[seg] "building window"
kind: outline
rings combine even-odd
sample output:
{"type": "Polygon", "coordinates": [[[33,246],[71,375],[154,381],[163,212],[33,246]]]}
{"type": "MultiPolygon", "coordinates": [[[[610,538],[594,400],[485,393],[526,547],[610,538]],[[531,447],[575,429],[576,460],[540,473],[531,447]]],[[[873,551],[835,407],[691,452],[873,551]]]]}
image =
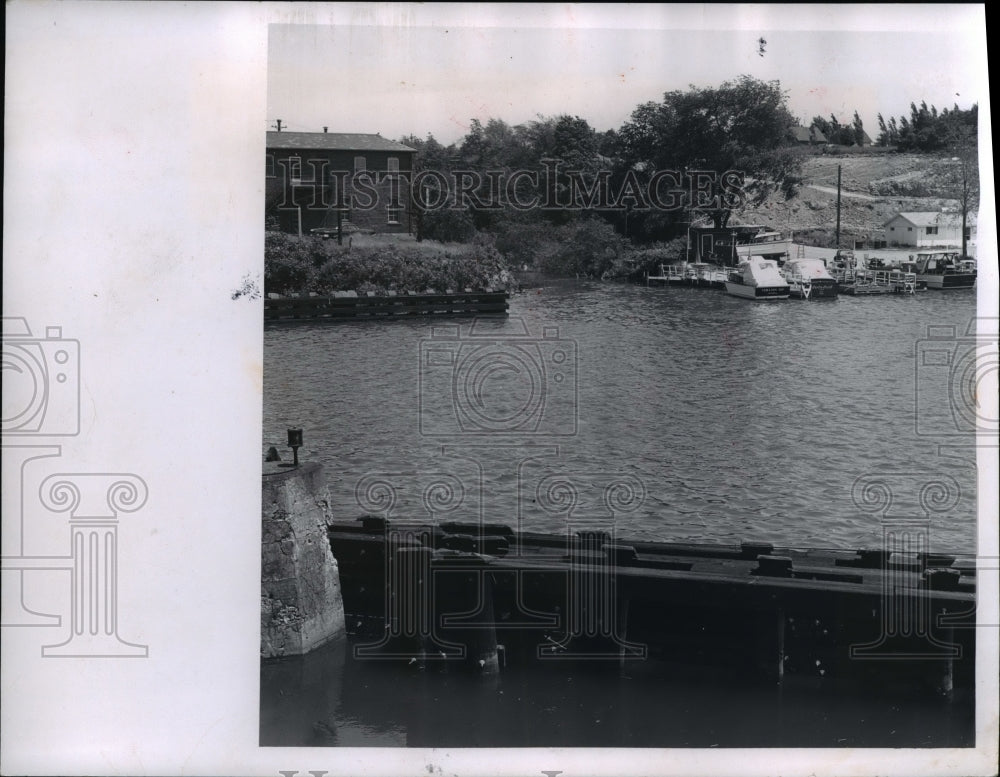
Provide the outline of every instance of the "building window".
{"type": "Polygon", "coordinates": [[[910,232],[912,231],[912,227],[907,227],[907,231],[910,232]]]}
{"type": "Polygon", "coordinates": [[[354,170],[355,174],[363,173],[366,172],[366,158],[363,156],[356,156],[354,159],[354,170]]]}
{"type": "Polygon", "coordinates": [[[934,227],[928,226],[926,229],[926,234],[930,235],[934,235],[938,234],[938,229],[935,225],[934,227]]]}
{"type": "Polygon", "coordinates": [[[301,157],[289,157],[288,162],[289,176],[292,184],[296,185],[301,183],[301,157]]]}
{"type": "Polygon", "coordinates": [[[390,180],[395,180],[398,175],[399,169],[399,161],[397,157],[389,157],[387,163],[388,171],[390,180]]]}
{"type": "Polygon", "coordinates": [[[274,156],[271,154],[266,154],[266,177],[271,178],[275,177],[275,165],[274,156]]]}
{"type": "Polygon", "coordinates": [[[890,229],[890,231],[895,231],[895,227],[893,226],[891,226],[890,229]]]}
{"type": "Polygon", "coordinates": [[[388,224],[393,225],[398,225],[400,221],[402,210],[401,208],[388,208],[388,224]]]}

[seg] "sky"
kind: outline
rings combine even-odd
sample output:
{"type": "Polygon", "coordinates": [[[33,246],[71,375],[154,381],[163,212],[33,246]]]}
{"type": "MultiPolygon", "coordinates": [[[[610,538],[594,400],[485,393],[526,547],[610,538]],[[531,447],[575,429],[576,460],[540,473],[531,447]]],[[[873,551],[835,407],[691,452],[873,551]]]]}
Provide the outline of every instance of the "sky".
{"type": "Polygon", "coordinates": [[[268,31],[267,129],[278,120],[290,131],[377,132],[388,138],[431,134],[443,144],[462,139],[473,119],[499,118],[514,126],[546,115],[580,115],[599,131],[619,128],[640,103],[660,100],[666,91],[719,85],[744,74],[782,84],[792,113],[807,124],[816,114],[849,123],[857,109],[870,136],[878,135],[877,116],[909,115],[909,103],[966,108],[985,101],[988,92],[985,42],[980,9],[974,6],[810,6],[687,6],[680,9],[648,6],[615,7],[550,6],[542,8],[478,6],[464,12],[433,6],[421,17],[413,6],[400,15],[386,13],[329,24],[272,24],[268,31]]]}

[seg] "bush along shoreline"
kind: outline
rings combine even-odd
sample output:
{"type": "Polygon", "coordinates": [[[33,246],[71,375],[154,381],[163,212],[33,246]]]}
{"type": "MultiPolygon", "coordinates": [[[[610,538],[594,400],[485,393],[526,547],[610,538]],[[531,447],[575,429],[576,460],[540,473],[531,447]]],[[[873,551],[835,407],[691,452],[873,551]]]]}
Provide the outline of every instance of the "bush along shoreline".
{"type": "Polygon", "coordinates": [[[481,232],[469,243],[414,242],[379,235],[344,245],[310,236],[302,237],[280,232],[266,232],[264,294],[271,296],[315,295],[332,296],[342,292],[381,296],[404,294],[498,291],[513,292],[520,288],[519,274],[529,270],[547,277],[642,282],[647,274],[659,273],[660,265],[684,261],[686,242],[683,238],[638,248],[602,219],[587,218],[565,225],[534,223],[511,225],[496,234],[481,232]]]}
{"type": "Polygon", "coordinates": [[[489,241],[481,240],[464,245],[434,246],[423,243],[391,243],[363,246],[339,245],[334,241],[268,231],[265,236],[265,265],[264,294],[284,296],[307,294],[331,296],[338,292],[352,292],[382,296],[407,293],[441,293],[473,291],[511,291],[517,288],[517,282],[502,254],[489,241]]]}

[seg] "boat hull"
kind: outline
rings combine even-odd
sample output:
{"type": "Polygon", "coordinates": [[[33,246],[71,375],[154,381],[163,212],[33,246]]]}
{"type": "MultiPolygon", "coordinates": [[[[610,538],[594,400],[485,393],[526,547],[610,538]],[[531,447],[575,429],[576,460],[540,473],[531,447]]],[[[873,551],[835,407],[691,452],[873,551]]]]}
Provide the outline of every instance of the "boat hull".
{"type": "Polygon", "coordinates": [[[974,273],[958,273],[954,274],[938,275],[933,274],[917,275],[917,281],[926,283],[927,289],[948,289],[971,288],[975,286],[977,275],[974,273]]]}
{"type": "Polygon", "coordinates": [[[838,286],[834,283],[820,285],[813,283],[808,289],[802,285],[790,284],[789,295],[799,299],[823,299],[836,298],[839,293],[838,286]]]}
{"type": "Polygon", "coordinates": [[[773,287],[759,287],[727,281],[725,285],[726,292],[732,296],[758,301],[782,300],[789,298],[789,288],[777,286],[773,287]]]}

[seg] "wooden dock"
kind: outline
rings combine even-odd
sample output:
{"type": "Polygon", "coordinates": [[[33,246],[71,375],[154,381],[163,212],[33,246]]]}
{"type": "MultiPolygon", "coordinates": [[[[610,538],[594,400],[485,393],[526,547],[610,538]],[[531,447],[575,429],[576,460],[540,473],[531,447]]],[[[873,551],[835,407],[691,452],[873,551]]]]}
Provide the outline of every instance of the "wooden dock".
{"type": "Polygon", "coordinates": [[[550,659],[596,661],[660,660],[680,665],[732,667],[780,680],[787,675],[848,682],[866,690],[904,677],[933,694],[974,688],[976,569],[973,559],[930,553],[890,553],[879,549],[806,551],[776,548],[766,543],[745,543],[734,546],[643,542],[619,539],[603,531],[582,531],[570,536],[517,533],[504,525],[451,524],[429,525],[387,523],[382,517],[330,525],[329,538],[338,563],[349,633],[360,639],[368,657],[413,660],[453,660],[487,672],[506,664],[550,659]]]}
{"type": "Polygon", "coordinates": [[[840,289],[843,293],[859,296],[881,295],[888,294],[914,294],[917,287],[916,273],[906,272],[896,269],[861,269],[853,272],[852,276],[849,281],[838,281],[840,289]]]}
{"type": "Polygon", "coordinates": [[[327,320],[345,320],[406,317],[430,315],[508,315],[509,292],[477,292],[418,294],[403,294],[392,296],[326,296],[310,295],[267,298],[264,302],[264,321],[269,322],[285,322],[327,320]]]}

